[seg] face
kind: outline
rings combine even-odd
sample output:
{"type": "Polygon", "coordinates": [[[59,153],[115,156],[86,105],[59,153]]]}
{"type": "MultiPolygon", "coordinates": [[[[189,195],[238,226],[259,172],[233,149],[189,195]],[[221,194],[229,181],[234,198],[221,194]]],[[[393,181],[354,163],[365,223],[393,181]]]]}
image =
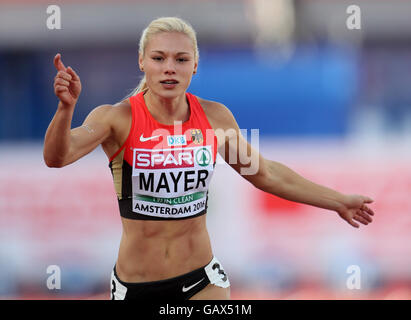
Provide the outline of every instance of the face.
{"type": "Polygon", "coordinates": [[[172,98],[184,94],[190,83],[192,76],[197,70],[197,63],[194,58],[194,50],[192,41],[187,35],[174,32],[170,33],[162,32],[151,37],[146,46],[144,56],[139,58],[139,64],[140,68],[145,74],[148,87],[155,93],[165,98],[172,98]]]}

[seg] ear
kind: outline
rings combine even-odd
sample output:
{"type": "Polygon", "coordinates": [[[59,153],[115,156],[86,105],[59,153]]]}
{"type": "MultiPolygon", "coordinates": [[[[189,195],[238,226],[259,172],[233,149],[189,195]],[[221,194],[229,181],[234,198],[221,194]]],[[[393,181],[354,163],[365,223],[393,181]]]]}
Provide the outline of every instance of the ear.
{"type": "Polygon", "coordinates": [[[199,62],[195,62],[194,67],[193,74],[196,74],[197,73],[198,63],[199,62]]]}
{"type": "Polygon", "coordinates": [[[142,72],[144,72],[144,68],[142,55],[141,57],[139,54],[139,67],[142,72]]]}

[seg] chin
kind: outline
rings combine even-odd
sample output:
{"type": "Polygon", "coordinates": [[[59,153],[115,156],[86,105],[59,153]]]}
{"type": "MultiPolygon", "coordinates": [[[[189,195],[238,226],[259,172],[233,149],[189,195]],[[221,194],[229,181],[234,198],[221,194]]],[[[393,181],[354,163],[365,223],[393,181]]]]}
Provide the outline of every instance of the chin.
{"type": "Polygon", "coordinates": [[[162,89],[155,92],[156,94],[165,99],[171,99],[176,98],[180,96],[185,93],[185,91],[181,89],[172,89],[168,90],[162,89]]]}

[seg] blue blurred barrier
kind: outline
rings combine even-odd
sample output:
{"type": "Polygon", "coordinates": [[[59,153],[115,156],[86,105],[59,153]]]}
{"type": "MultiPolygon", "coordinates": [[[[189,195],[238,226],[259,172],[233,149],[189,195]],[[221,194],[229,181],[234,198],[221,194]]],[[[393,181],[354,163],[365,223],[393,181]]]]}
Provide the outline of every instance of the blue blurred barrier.
{"type": "Polygon", "coordinates": [[[357,82],[356,58],[350,54],[331,48],[325,48],[316,50],[308,48],[300,48],[289,61],[281,64],[277,63],[271,58],[275,53],[266,52],[262,57],[250,50],[234,51],[223,51],[203,52],[202,54],[198,78],[193,81],[191,88],[193,92],[213,100],[219,101],[227,105],[233,112],[241,129],[256,128],[260,129],[260,134],[277,135],[341,135],[346,133],[350,107],[356,94],[357,82]]]}
{"type": "MultiPolygon", "coordinates": [[[[343,50],[329,47],[319,48],[299,48],[290,60],[281,64],[274,62],[270,50],[259,56],[250,48],[200,48],[199,73],[194,77],[189,91],[206,99],[215,100],[223,103],[231,109],[241,128],[248,129],[260,129],[260,135],[342,135],[346,133],[350,108],[357,89],[357,79],[356,56],[343,50]]],[[[57,100],[53,93],[53,83],[55,72],[52,60],[56,52],[47,52],[18,52],[0,53],[0,140],[14,139],[12,140],[42,139],[57,106],[57,100]]],[[[125,47],[121,48],[104,48],[62,49],[63,61],[74,68],[82,78],[83,90],[73,120],[72,126],[78,126],[95,105],[118,102],[136,86],[141,75],[137,67],[137,48],[125,47]]]]}

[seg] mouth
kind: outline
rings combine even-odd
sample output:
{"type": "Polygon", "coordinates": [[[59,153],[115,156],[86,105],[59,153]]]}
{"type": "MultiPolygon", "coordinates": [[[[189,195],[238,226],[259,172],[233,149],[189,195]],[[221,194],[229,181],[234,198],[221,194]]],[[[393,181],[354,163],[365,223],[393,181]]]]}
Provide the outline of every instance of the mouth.
{"type": "Polygon", "coordinates": [[[167,79],[159,82],[163,85],[164,88],[169,89],[173,89],[179,82],[177,80],[171,79],[167,79]]]}
{"type": "Polygon", "coordinates": [[[173,79],[168,79],[166,80],[160,81],[161,83],[166,84],[178,84],[178,81],[173,79]]]}

